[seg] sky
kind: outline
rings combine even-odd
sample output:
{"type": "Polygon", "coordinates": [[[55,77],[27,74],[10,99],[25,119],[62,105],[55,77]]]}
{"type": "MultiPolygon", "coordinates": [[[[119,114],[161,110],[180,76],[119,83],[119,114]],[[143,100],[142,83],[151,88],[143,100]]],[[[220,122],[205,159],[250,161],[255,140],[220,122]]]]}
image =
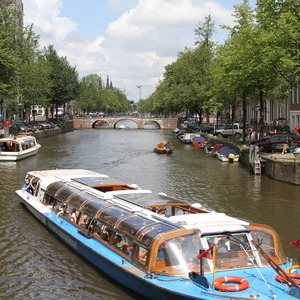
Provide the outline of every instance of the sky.
{"type": "MultiPolygon", "coordinates": [[[[235,4],[241,4],[242,0],[23,0],[24,10],[24,27],[33,24],[33,31],[40,36],[40,47],[43,48],[53,45],[59,56],[66,56],[70,64],[76,67],[80,78],[92,74],[98,74],[106,83],[107,75],[114,86],[120,89],[126,94],[128,99],[136,102],[141,98],[145,99],[153,93],[158,83],[163,77],[165,66],[176,60],[179,51],[184,51],[185,47],[193,48],[195,40],[194,29],[210,14],[216,24],[216,32],[213,38],[221,44],[227,36],[228,32],[219,28],[222,24],[234,26],[233,14],[235,4]]],[[[249,4],[254,8],[255,0],[250,0],[249,4]]]]}

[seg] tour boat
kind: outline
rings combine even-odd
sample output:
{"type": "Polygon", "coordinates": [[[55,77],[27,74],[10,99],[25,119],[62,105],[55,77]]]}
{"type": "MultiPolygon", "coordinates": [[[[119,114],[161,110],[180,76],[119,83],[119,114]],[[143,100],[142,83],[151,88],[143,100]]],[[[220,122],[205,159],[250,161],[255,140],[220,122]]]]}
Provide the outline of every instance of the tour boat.
{"type": "Polygon", "coordinates": [[[171,143],[167,141],[161,141],[163,142],[159,142],[156,146],[155,145],[154,152],[161,154],[169,154],[173,152],[173,147],[171,143]]]}
{"type": "Polygon", "coordinates": [[[228,146],[225,146],[221,148],[217,151],[217,156],[220,161],[225,162],[238,162],[239,160],[239,156],[237,152],[233,149],[228,146]]]}
{"type": "Polygon", "coordinates": [[[17,161],[37,154],[39,149],[42,146],[36,142],[36,138],[32,136],[22,135],[18,136],[5,138],[0,139],[0,161],[17,161]]]}
{"type": "Polygon", "coordinates": [[[65,243],[102,271],[123,285],[149,299],[204,299],[208,300],[229,299],[299,299],[299,266],[293,264],[292,260],[284,256],[279,237],[272,227],[264,225],[254,224],[206,209],[198,203],[192,204],[177,202],[162,194],[155,194],[148,190],[142,190],[137,186],[110,179],[108,176],[87,170],[49,170],[28,172],[26,176],[34,189],[20,189],[16,192],[30,212],[65,243]]]}

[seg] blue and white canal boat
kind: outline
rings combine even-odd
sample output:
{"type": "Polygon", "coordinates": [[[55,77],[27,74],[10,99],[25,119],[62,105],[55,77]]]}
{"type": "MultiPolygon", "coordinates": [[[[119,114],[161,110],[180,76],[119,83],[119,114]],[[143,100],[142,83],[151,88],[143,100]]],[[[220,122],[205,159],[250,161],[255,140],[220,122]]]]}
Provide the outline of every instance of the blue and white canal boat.
{"type": "Polygon", "coordinates": [[[300,276],[298,266],[285,256],[278,236],[274,229],[266,225],[254,224],[203,208],[200,204],[191,205],[183,203],[177,203],[161,193],[157,195],[148,190],[143,190],[134,185],[129,185],[111,179],[104,175],[85,170],[50,170],[29,172],[26,176],[31,182],[32,190],[21,189],[16,192],[26,207],[48,228],[68,245],[98,268],[122,284],[149,299],[205,299],[209,300],[228,299],[259,299],[263,300],[280,299],[299,299],[299,282],[300,276]]]}

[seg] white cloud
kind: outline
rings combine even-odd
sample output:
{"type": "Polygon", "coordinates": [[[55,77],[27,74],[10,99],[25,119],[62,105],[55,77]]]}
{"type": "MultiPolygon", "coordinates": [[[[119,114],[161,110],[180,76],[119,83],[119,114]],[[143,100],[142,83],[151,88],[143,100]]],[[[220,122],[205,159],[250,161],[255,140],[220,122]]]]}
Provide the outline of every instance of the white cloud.
{"type": "MultiPolygon", "coordinates": [[[[80,25],[65,17],[60,17],[60,11],[63,6],[63,0],[23,0],[25,12],[25,23],[34,23],[34,31],[41,36],[40,43],[42,47],[53,44],[58,54],[66,56],[71,64],[76,66],[81,77],[93,73],[100,74],[104,80],[108,73],[115,87],[131,89],[137,96],[136,84],[152,85],[152,90],[148,89],[148,95],[141,93],[144,98],[154,91],[158,79],[164,71],[164,66],[176,59],[178,51],[182,51],[186,47],[194,46],[194,34],[193,30],[198,23],[211,14],[217,25],[224,23],[232,23],[231,12],[213,1],[177,0],[140,0],[138,4],[125,11],[119,18],[107,25],[106,37],[99,36],[92,42],[87,36],[80,34],[80,25]]],[[[134,0],[123,1],[117,0],[110,0],[111,6],[117,7],[135,3],[134,0]]]]}

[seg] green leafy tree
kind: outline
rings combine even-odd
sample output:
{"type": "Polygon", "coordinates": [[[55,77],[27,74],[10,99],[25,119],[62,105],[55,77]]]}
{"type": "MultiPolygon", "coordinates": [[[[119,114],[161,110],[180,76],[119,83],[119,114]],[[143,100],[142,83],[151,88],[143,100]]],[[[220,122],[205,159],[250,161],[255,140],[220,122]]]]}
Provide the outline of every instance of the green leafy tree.
{"type": "Polygon", "coordinates": [[[22,17],[20,13],[14,9],[9,7],[6,1],[1,1],[0,4],[0,100],[7,102],[11,101],[15,104],[10,107],[16,107],[17,98],[18,92],[18,84],[19,70],[20,60],[19,53],[20,45],[19,41],[22,36],[22,17]]]}
{"type": "Polygon", "coordinates": [[[47,94],[51,88],[50,75],[50,68],[43,54],[38,49],[38,43],[39,37],[35,35],[32,29],[32,25],[24,29],[22,43],[21,47],[20,56],[22,62],[20,66],[20,76],[19,85],[21,97],[21,103],[27,112],[32,105],[41,105],[47,107],[49,103],[49,99],[47,98],[47,94]]]}
{"type": "Polygon", "coordinates": [[[75,99],[78,93],[79,89],[79,85],[78,74],[76,70],[76,67],[72,67],[69,63],[66,57],[59,57],[52,44],[49,47],[44,49],[45,56],[47,61],[50,66],[50,76],[52,88],[49,92],[48,96],[50,100],[50,104],[57,109],[60,106],[65,106],[65,104],[71,100],[75,99]]]}

